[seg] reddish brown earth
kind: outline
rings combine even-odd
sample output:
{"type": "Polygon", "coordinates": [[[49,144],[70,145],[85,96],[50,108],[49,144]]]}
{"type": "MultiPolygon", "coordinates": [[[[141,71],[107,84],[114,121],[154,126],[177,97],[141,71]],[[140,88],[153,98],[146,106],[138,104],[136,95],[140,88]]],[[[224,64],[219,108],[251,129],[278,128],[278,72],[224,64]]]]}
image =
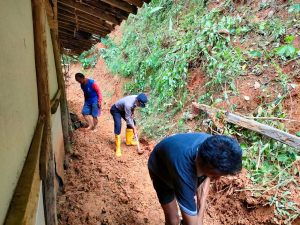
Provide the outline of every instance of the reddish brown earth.
{"type": "MultiPolygon", "coordinates": [[[[95,80],[101,88],[104,99],[102,106],[103,110],[100,118],[98,127],[95,132],[84,132],[80,130],[75,131],[73,137],[73,147],[74,154],[68,155],[69,163],[69,167],[66,171],[65,176],[65,193],[58,196],[58,212],[59,224],[70,225],[91,224],[89,225],[104,224],[163,224],[163,215],[158,202],[149,177],[147,169],[147,160],[150,148],[152,148],[147,141],[141,141],[142,145],[146,152],[142,155],[138,155],[136,151],[136,147],[127,147],[124,143],[124,131],[122,134],[122,143],[121,148],[123,152],[121,159],[115,157],[115,149],[113,129],[113,121],[109,112],[110,107],[118,98],[122,97],[122,83],[121,79],[108,73],[105,68],[104,62],[100,60],[95,69],[86,72],[87,76],[95,80]]],[[[74,66],[70,71],[69,88],[68,86],[67,94],[70,110],[80,115],[83,99],[83,95],[79,85],[74,79],[74,74],[80,70],[80,66],[74,66]]]]}
{"type": "MultiPolygon", "coordinates": [[[[121,158],[115,158],[114,147],[113,121],[109,113],[109,108],[118,98],[122,97],[122,79],[107,72],[104,63],[101,59],[94,70],[86,71],[87,76],[96,80],[101,88],[104,97],[102,114],[99,120],[99,126],[95,132],[84,132],[80,130],[75,130],[73,138],[73,155],[68,155],[69,165],[65,175],[65,193],[58,195],[58,216],[60,225],[98,225],[107,224],[111,225],[118,224],[130,225],[137,224],[148,224],[159,225],[164,224],[163,213],[157,200],[147,169],[147,159],[154,145],[150,140],[141,139],[142,146],[145,151],[144,155],[137,155],[135,147],[127,147],[124,143],[124,133],[122,133],[122,148],[123,154],[121,158]]],[[[208,200],[205,218],[205,225],[241,224],[245,225],[264,224],[272,224],[273,209],[269,207],[262,207],[259,199],[252,198],[250,192],[238,191],[248,186],[245,170],[239,177],[231,177],[223,178],[211,184],[211,192],[208,200]]],[[[83,100],[83,96],[78,83],[73,79],[75,73],[81,69],[76,65],[71,68],[68,86],[67,95],[71,111],[80,115],[83,100]]],[[[194,83],[200,85],[201,81],[195,78],[194,83]]]]}
{"type": "MultiPolygon", "coordinates": [[[[93,132],[84,132],[76,130],[73,136],[73,146],[74,154],[68,156],[69,166],[65,173],[65,193],[58,195],[58,216],[60,225],[113,225],[117,224],[130,225],[147,224],[160,225],[164,224],[164,218],[147,171],[147,160],[156,140],[141,139],[142,148],[146,151],[143,155],[137,155],[135,147],[127,147],[124,143],[124,134],[125,124],[123,124],[122,143],[122,157],[117,159],[114,152],[114,145],[113,122],[109,112],[110,106],[118,99],[122,97],[122,86],[125,80],[111,74],[106,69],[104,62],[100,59],[95,69],[86,71],[85,74],[96,81],[102,89],[104,100],[102,106],[102,112],[97,130],[93,132]]],[[[248,187],[250,182],[246,176],[246,170],[237,177],[226,177],[212,183],[204,221],[204,225],[273,225],[273,207],[263,206],[267,196],[258,199],[253,197],[249,191],[241,191],[248,187]]],[[[240,94],[239,96],[229,96],[229,102],[222,102],[214,106],[228,110],[233,103],[237,105],[236,112],[249,115],[255,112],[260,104],[270,102],[275,98],[280,87],[278,76],[273,68],[268,68],[259,76],[248,74],[240,77],[236,82],[236,86],[240,94]],[[266,92],[260,88],[254,88],[255,81],[266,88],[266,92]],[[244,96],[248,96],[250,100],[245,100],[244,96]]],[[[297,84],[296,88],[290,88],[289,96],[283,103],[287,118],[300,121],[300,92],[299,63],[292,62],[282,68],[285,74],[292,74],[290,83],[297,84]]],[[[74,74],[80,70],[79,64],[71,67],[67,93],[70,110],[80,115],[83,99],[83,95],[78,83],[74,81],[74,74]]],[[[207,91],[204,86],[206,82],[205,74],[196,66],[191,72],[188,87],[189,91],[197,98],[207,91]]],[[[287,127],[292,134],[300,130],[300,122],[285,122],[287,127]]],[[[299,191],[294,191],[295,201],[299,203],[299,191]]],[[[120,29],[112,34],[119,40],[120,36],[120,29]]],[[[197,125],[195,121],[190,121],[191,130],[197,125]]],[[[214,98],[222,97],[222,93],[215,93],[214,98]]],[[[275,193],[269,192],[268,197],[275,193]]],[[[298,219],[294,224],[300,224],[298,219]]],[[[256,15],[260,18],[265,15],[256,15]]],[[[292,186],[290,190],[296,190],[292,186]]]]}

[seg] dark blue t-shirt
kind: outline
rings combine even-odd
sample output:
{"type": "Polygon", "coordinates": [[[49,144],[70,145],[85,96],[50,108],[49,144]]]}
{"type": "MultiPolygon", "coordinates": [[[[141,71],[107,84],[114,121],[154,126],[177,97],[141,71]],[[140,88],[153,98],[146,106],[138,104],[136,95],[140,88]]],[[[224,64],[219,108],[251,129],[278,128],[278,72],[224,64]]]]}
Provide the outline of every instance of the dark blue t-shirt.
{"type": "Polygon", "coordinates": [[[149,170],[162,180],[166,186],[174,190],[177,201],[182,211],[183,211],[189,215],[193,216],[197,215],[197,209],[194,197],[196,193],[198,184],[198,180],[195,161],[199,145],[212,135],[204,133],[187,133],[185,134],[177,134],[166,138],[156,145],[149,158],[148,164],[149,170]]]}

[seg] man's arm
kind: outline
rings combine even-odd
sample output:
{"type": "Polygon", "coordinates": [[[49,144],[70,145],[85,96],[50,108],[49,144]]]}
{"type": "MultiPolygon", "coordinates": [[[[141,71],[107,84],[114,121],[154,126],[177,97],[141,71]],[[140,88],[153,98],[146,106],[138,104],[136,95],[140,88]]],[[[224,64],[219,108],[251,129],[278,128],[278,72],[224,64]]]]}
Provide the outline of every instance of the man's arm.
{"type": "Polygon", "coordinates": [[[197,215],[193,216],[189,215],[181,210],[182,215],[183,219],[183,224],[186,225],[203,225],[203,220],[205,208],[206,200],[208,195],[210,182],[210,178],[208,177],[207,177],[202,184],[198,187],[197,192],[197,211],[198,211],[197,215]]]}
{"type": "Polygon", "coordinates": [[[134,129],[135,129],[133,117],[131,106],[125,103],[124,108],[125,113],[125,117],[127,124],[128,125],[129,125],[134,129]]]}
{"type": "Polygon", "coordinates": [[[92,86],[93,90],[94,89],[98,96],[98,102],[100,106],[102,102],[102,94],[100,89],[98,85],[94,82],[92,86]]]}
{"type": "Polygon", "coordinates": [[[206,205],[206,201],[209,191],[210,182],[210,178],[208,176],[198,188],[197,191],[197,200],[198,218],[198,224],[196,225],[202,225],[203,223],[204,214],[206,205]]]}

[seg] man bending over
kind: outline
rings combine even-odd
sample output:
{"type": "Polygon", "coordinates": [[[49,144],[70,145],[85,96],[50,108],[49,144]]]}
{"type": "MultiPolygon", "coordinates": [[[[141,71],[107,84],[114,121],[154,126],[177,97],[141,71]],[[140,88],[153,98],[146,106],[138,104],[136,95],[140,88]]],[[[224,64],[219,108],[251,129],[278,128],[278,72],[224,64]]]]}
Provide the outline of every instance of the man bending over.
{"type": "Polygon", "coordinates": [[[241,171],[242,165],[242,151],[238,143],[235,139],[221,135],[211,135],[204,133],[187,133],[185,134],[177,134],[166,138],[156,145],[149,158],[148,163],[149,172],[160,203],[164,212],[167,225],[176,225],[180,224],[176,201],[178,203],[182,216],[184,225],[202,225],[206,199],[208,194],[210,179],[219,178],[220,176],[233,175],[241,171]]]}

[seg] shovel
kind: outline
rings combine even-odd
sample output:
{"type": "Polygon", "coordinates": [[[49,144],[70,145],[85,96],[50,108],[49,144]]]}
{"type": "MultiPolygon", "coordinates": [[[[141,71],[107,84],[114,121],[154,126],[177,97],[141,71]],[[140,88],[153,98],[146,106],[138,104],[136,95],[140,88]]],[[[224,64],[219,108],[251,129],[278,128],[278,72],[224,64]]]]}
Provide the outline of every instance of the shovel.
{"type": "Polygon", "coordinates": [[[138,136],[135,132],[134,136],[135,134],[135,138],[137,143],[137,147],[138,149],[137,150],[138,154],[143,154],[144,152],[140,147],[139,138],[138,140],[138,136]]]}

